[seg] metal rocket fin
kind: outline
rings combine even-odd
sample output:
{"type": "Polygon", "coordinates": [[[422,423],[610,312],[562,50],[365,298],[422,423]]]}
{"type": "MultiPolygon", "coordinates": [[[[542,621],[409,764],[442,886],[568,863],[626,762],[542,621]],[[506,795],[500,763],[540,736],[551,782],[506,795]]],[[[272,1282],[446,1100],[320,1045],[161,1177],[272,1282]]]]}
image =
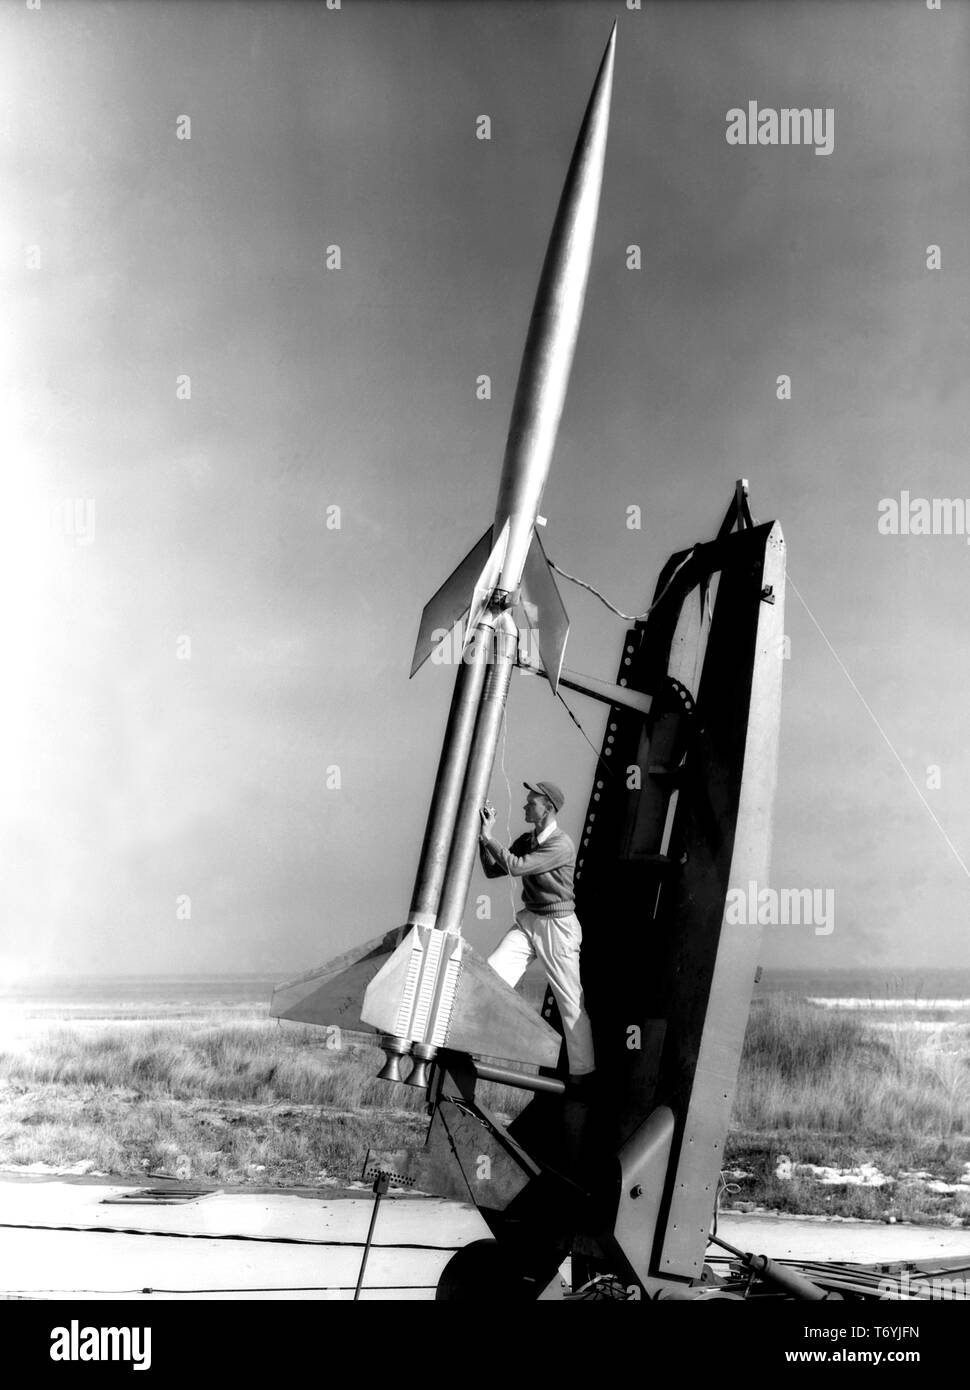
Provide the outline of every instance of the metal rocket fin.
{"type": "Polygon", "coordinates": [[[499,581],[507,549],[510,529],[509,519],[504,524],[476,583],[464,635],[463,650],[467,645],[480,620],[499,581]]]}
{"type": "Polygon", "coordinates": [[[477,623],[498,581],[505,555],[510,525],[507,520],[496,542],[492,545],[493,527],[489,528],[425,606],[423,610],[410,673],[412,677],[432,652],[465,614],[469,614],[463,641],[463,648],[477,623]]]}
{"type": "Polygon", "coordinates": [[[361,1004],[367,985],[393,953],[410,928],[406,926],[391,931],[347,952],[325,964],[274,988],[269,1010],[270,1016],[296,1022],[353,1029],[368,1028],[361,1020],[361,1004]]]}
{"type": "Polygon", "coordinates": [[[538,647],[542,666],[554,694],[558,691],[570,623],[552,571],[538,535],[534,532],[524,569],[520,601],[516,607],[516,620],[520,634],[526,631],[533,633],[538,647]]]}
{"type": "Polygon", "coordinates": [[[556,1066],[563,1044],[561,1035],[547,1023],[529,1002],[504,982],[466,942],[459,981],[446,1044],[452,1050],[547,1067],[556,1066]]]}
{"type": "Polygon", "coordinates": [[[476,583],[489,561],[492,551],[492,529],[491,525],[424,607],[422,614],[410,672],[412,677],[459,620],[469,609],[476,583]]]}

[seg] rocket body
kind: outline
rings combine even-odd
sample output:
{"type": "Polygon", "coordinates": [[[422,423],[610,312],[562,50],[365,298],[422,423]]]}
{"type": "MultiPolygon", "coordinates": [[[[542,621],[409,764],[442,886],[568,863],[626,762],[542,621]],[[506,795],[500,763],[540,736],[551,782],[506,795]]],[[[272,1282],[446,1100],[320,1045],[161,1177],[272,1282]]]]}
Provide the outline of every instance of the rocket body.
{"type": "MultiPolygon", "coordinates": [[[[367,984],[358,1017],[384,1033],[388,1064],[382,1075],[399,1080],[398,1059],[414,1046],[418,1064],[410,1080],[424,1085],[426,1060],[441,1046],[548,1065],[559,1056],[559,1036],[474,955],[460,933],[480,831],[480,809],[486,797],[518,649],[519,620],[537,633],[542,662],[554,691],[557,687],[569,622],[535,529],[565,399],[591,263],[606,149],[615,49],[615,24],[596,76],[568,170],[542,268],[519,371],[492,526],[424,608],[412,665],[412,676],[459,619],[468,614],[462,663],[457,675],[403,940],[367,984]]],[[[355,988],[368,973],[365,963],[387,952],[379,940],[333,971],[280,986],[281,1016],[318,1022],[325,1003],[347,1004],[339,985],[353,973],[355,988]],[[314,987],[312,1011],[303,1005],[314,987]]]]}

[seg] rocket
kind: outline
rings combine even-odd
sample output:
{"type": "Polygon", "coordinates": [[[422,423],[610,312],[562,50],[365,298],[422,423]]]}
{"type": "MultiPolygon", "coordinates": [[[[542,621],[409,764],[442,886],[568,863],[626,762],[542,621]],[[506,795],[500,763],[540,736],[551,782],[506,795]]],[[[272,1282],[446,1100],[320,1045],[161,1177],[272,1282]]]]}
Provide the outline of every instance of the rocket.
{"type": "Polygon", "coordinates": [[[406,924],[275,990],[270,1014],[290,1020],[340,1026],[364,1024],[381,1032],[388,1063],[380,1075],[400,1080],[400,1058],[412,1053],[411,1085],[426,1085],[428,1065],[440,1047],[548,1066],[556,1064],[562,1039],[476,955],[460,931],[476,855],[481,805],[485,802],[522,631],[534,634],[543,668],[554,693],[558,689],[569,622],[536,529],[570,374],[592,256],[606,148],[615,50],[615,24],[599,67],[570,162],[544,260],[520,366],[492,524],[423,609],[411,669],[412,677],[459,620],[465,619],[464,639],[406,924]]]}

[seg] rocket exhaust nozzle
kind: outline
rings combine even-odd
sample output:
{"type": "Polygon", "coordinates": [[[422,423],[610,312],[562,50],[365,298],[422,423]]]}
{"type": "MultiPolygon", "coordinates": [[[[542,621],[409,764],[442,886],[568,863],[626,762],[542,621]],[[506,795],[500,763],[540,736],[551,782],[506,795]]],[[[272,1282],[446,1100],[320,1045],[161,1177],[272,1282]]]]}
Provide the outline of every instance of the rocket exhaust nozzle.
{"type": "Polygon", "coordinates": [[[438,1050],[434,1045],[422,1043],[415,1043],[412,1048],[412,1055],[415,1060],[414,1065],[406,1083],[418,1089],[426,1089],[429,1083],[429,1068],[438,1050]]]}
{"type": "Polygon", "coordinates": [[[386,1081],[403,1082],[400,1065],[402,1058],[408,1054],[411,1048],[410,1040],[387,1035],[381,1037],[381,1047],[385,1054],[385,1062],[377,1078],[386,1081]]]}

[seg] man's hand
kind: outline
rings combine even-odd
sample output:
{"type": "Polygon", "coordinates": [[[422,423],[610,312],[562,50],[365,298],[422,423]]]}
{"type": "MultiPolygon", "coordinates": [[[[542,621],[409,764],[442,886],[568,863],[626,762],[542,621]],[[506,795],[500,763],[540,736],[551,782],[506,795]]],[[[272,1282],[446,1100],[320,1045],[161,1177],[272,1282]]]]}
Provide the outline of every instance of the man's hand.
{"type": "Polygon", "coordinates": [[[496,813],[494,807],[487,801],[481,809],[480,814],[482,824],[480,838],[485,839],[490,837],[496,818],[496,813]]]}

